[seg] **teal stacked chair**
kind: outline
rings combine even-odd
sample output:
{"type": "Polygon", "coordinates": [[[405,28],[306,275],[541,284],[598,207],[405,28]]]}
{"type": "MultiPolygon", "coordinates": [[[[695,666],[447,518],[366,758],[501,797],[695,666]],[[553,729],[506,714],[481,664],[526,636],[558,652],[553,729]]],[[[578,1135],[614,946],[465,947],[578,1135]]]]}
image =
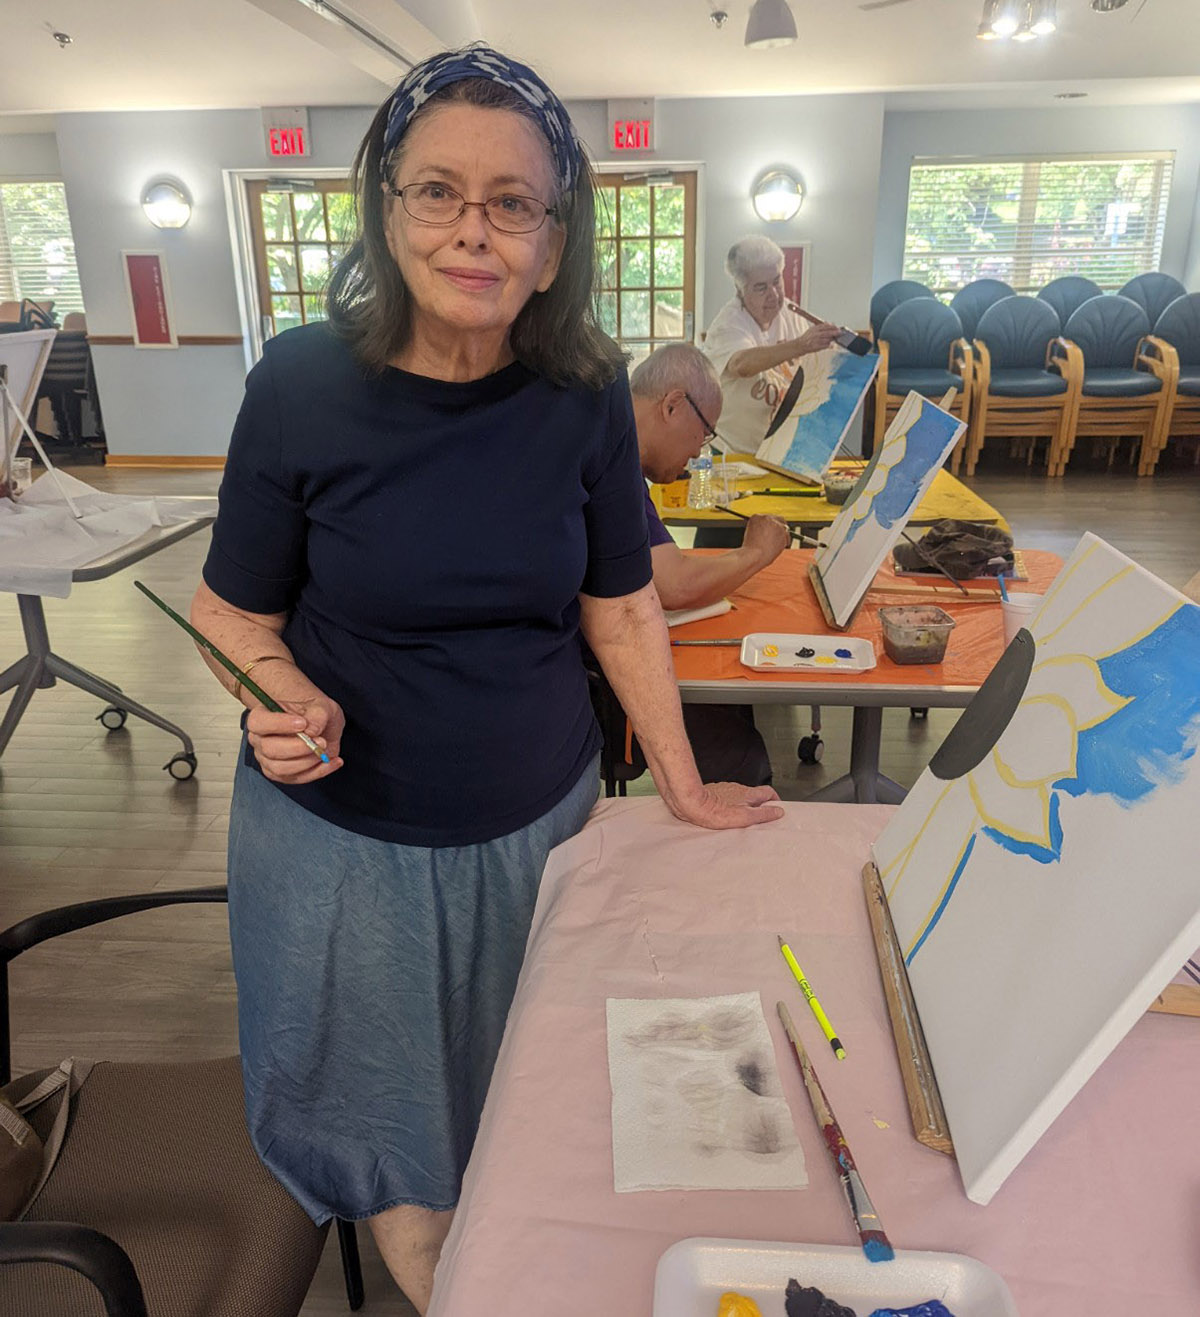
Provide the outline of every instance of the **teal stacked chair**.
{"type": "Polygon", "coordinates": [[[1080,276],[1064,276],[1050,282],[1037,293],[1037,297],[1049,303],[1057,313],[1061,326],[1065,327],[1070,318],[1081,305],[1092,298],[1105,295],[1100,286],[1091,280],[1080,276]]]}
{"type": "MultiPolygon", "coordinates": [[[[972,379],[972,348],[963,336],[958,313],[933,297],[908,299],[895,307],[883,322],[877,339],[880,361],[875,383],[873,448],[880,446],[887,426],[910,390],[939,401],[950,389],[957,390],[949,411],[969,423],[972,379]]],[[[952,471],[958,471],[966,441],[960,441],[952,455],[952,471]]]]}
{"type": "MultiPolygon", "coordinates": [[[[1139,304],[1118,294],[1090,299],[1078,308],[1064,326],[1064,339],[1082,352],[1083,373],[1080,396],[1070,444],[1058,457],[1057,469],[1050,474],[1062,474],[1077,436],[1100,437],[1116,441],[1127,435],[1138,440],[1138,475],[1150,475],[1163,442],[1178,375],[1178,361],[1174,348],[1158,339],[1150,340],[1150,324],[1145,311],[1139,304]]],[[[1057,361],[1066,358],[1065,346],[1052,354],[1057,361]]],[[[1114,449],[1110,446],[1109,461],[1110,468],[1114,449]]]]}
{"type": "Polygon", "coordinates": [[[903,302],[913,299],[933,299],[934,295],[931,290],[921,283],[910,280],[895,280],[881,286],[872,296],[869,313],[870,327],[876,342],[879,337],[880,330],[889,313],[903,302]]]}
{"type": "Polygon", "coordinates": [[[980,317],[993,305],[1002,299],[1014,296],[1014,290],[1006,283],[998,279],[985,278],[975,280],[966,285],[955,294],[950,303],[951,308],[959,315],[963,334],[968,340],[973,340],[980,317]]]}
{"type": "Polygon", "coordinates": [[[1047,437],[1047,474],[1053,474],[1061,455],[1070,449],[1070,433],[1084,372],[1080,349],[1059,339],[1060,321],[1049,303],[1032,296],[1013,296],[996,301],[979,319],[974,336],[974,388],[966,450],[966,474],[973,475],[986,438],[1004,437],[1028,441],[1031,459],[1036,438],[1047,437]],[[1058,343],[1062,345],[1058,356],[1050,355],[1058,343]]]}
{"type": "MultiPolygon", "coordinates": [[[[1154,326],[1154,336],[1146,341],[1144,351],[1148,356],[1162,357],[1164,344],[1170,347],[1176,356],[1177,366],[1176,394],[1155,461],[1171,439],[1180,438],[1200,439],[1200,293],[1191,293],[1173,300],[1161,314],[1154,326]]],[[[1200,443],[1195,452],[1196,463],[1200,465],[1200,443]]]]}
{"type": "Polygon", "coordinates": [[[1133,278],[1119,290],[1120,294],[1136,302],[1146,310],[1151,327],[1155,327],[1161,315],[1173,301],[1186,294],[1187,290],[1179,280],[1162,272],[1151,272],[1133,278]]]}

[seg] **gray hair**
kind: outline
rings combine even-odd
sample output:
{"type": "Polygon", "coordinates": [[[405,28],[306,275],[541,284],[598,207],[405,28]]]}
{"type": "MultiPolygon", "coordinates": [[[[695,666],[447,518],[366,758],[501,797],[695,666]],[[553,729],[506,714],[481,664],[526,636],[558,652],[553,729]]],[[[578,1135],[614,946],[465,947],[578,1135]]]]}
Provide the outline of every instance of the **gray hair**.
{"type": "Polygon", "coordinates": [[[630,377],[631,392],[636,396],[652,400],[662,399],[673,389],[681,389],[703,401],[721,396],[719,377],[710,359],[699,349],[689,343],[673,343],[661,346],[646,358],[635,368],[630,377]]]}
{"type": "Polygon", "coordinates": [[[737,241],[730,249],[726,257],[725,268],[740,292],[744,290],[753,271],[771,266],[782,272],[785,258],[781,248],[769,238],[763,235],[749,235],[737,241]]]}

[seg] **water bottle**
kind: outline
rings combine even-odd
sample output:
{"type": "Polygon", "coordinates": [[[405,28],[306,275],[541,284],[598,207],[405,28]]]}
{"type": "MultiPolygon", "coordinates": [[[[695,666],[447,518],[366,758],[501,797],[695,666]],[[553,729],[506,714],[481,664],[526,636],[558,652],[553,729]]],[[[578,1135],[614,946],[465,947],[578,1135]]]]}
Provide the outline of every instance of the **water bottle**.
{"type": "Polygon", "coordinates": [[[716,502],[712,476],[713,466],[712,448],[710,444],[705,443],[698,456],[689,462],[690,473],[687,502],[689,507],[695,509],[712,509],[716,502]]]}

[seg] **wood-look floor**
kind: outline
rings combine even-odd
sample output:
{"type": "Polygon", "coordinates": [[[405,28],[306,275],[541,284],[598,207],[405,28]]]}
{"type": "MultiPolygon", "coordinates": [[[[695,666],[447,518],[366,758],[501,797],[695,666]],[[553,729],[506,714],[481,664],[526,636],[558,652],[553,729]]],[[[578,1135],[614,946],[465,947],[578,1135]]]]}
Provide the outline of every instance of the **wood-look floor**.
{"type": "MultiPolygon", "coordinates": [[[[238,737],[237,708],[208,675],[184,636],[131,587],[135,574],[175,607],[186,607],[197,580],[209,537],[205,531],[105,581],[76,586],[70,599],[45,601],[51,644],[63,656],[116,681],[135,697],[186,728],[196,744],[200,770],[190,782],[175,782],[161,768],[179,745],[162,731],[132,719],[122,731],[107,733],[97,721],[99,701],[68,686],[38,692],[0,763],[0,927],[39,909],[96,896],[210,884],[223,880],[229,796],[238,737]]],[[[58,1062],[65,1055],[170,1059],[224,1055],[236,1050],[235,999],[224,908],[187,907],[147,913],[67,936],[32,951],[12,966],[15,1071],[58,1062]]],[[[1034,474],[982,474],[970,483],[1010,519],[1018,545],[1068,553],[1082,530],[1093,529],[1172,584],[1181,585],[1200,569],[1200,473],[1181,464],[1148,481],[1126,474],[1073,470],[1054,483],[1034,474]]],[[[850,711],[824,710],[825,761],[817,767],[798,765],[795,744],[808,727],[809,710],[769,706],[759,713],[782,796],[797,799],[847,769],[850,711]]],[[[885,712],[882,767],[891,777],[910,785],[957,715],[937,709],[922,723],[897,710],[885,712]]],[[[74,473],[96,486],[121,492],[211,493],[220,473],[107,470],[85,466],[74,473]]],[[[360,1230],[370,1313],[410,1315],[364,1230],[360,1230]]],[[[333,1238],[303,1312],[309,1317],[346,1312],[333,1238]]],[[[0,597],[0,670],[24,651],[14,600],[0,597]]]]}

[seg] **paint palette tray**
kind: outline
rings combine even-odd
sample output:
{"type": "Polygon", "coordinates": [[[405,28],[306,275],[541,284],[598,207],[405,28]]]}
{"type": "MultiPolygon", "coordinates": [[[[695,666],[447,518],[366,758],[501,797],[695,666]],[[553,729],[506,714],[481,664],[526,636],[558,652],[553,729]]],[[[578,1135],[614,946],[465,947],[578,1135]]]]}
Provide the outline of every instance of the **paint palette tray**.
{"type": "Polygon", "coordinates": [[[1018,1317],[1017,1309],[1005,1282],[997,1273],[973,1258],[957,1254],[898,1250],[892,1263],[870,1263],[859,1247],[689,1237],[669,1247],[660,1258],[655,1277],[653,1317],[694,1317],[717,1312],[721,1293],[735,1291],[756,1301],[764,1314],[782,1313],[787,1280],[794,1277],[802,1286],[813,1287],[863,1317],[880,1307],[903,1308],[938,1298],[955,1317],[1018,1317]]]}
{"type": "Polygon", "coordinates": [[[740,653],[741,664],[758,671],[808,671],[830,673],[856,673],[870,670],[876,666],[875,650],[871,640],[844,636],[812,635],[788,633],[750,633],[743,637],[740,653]]]}

